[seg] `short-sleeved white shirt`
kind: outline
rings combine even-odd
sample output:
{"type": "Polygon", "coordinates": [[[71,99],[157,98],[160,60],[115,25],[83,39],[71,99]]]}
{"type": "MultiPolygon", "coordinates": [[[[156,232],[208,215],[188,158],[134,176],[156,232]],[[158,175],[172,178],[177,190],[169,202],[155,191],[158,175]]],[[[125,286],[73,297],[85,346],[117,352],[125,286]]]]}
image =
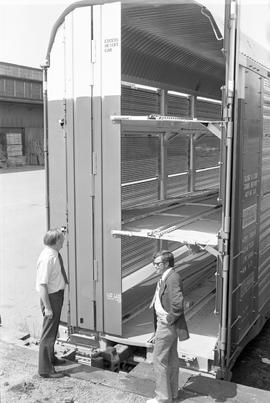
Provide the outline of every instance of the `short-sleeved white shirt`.
{"type": "Polygon", "coordinates": [[[61,268],[58,256],[58,252],[54,249],[46,246],[41,253],[38,259],[37,266],[36,289],[39,293],[40,289],[40,284],[46,284],[48,289],[49,294],[53,293],[65,288],[65,282],[63,276],[61,272],[61,268]]]}

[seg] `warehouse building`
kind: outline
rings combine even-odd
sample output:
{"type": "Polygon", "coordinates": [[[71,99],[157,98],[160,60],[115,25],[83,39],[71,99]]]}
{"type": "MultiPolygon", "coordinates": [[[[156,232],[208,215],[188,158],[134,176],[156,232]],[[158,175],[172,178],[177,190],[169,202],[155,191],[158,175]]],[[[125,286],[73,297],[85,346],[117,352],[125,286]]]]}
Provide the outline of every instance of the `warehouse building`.
{"type": "Polygon", "coordinates": [[[27,165],[44,165],[43,148],[43,110],[42,87],[42,70],[35,68],[0,62],[0,168],[27,165]]]}

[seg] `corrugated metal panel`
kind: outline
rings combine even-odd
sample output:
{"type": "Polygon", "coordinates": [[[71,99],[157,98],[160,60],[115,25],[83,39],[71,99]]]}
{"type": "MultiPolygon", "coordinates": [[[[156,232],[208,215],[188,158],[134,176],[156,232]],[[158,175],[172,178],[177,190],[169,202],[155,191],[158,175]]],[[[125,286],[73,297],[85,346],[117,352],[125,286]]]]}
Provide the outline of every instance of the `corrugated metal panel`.
{"type": "Polygon", "coordinates": [[[167,114],[170,115],[178,116],[183,117],[188,117],[189,115],[189,99],[185,97],[176,96],[171,94],[168,94],[167,103],[167,114]]]}
{"type": "Polygon", "coordinates": [[[37,102],[42,103],[42,83],[19,80],[14,79],[10,78],[0,78],[0,96],[4,98],[1,99],[5,101],[5,97],[12,98],[16,101],[16,98],[23,99],[30,99],[37,102]]]}
{"type": "Polygon", "coordinates": [[[4,82],[5,94],[3,95],[8,96],[12,96],[12,97],[14,96],[15,86],[15,80],[11,79],[5,79],[4,82]]]}
{"type": "Polygon", "coordinates": [[[24,96],[24,82],[20,81],[17,81],[15,87],[15,96],[21,98],[25,97],[24,96]]]}
{"type": "Polygon", "coordinates": [[[128,275],[142,267],[152,261],[152,257],[156,251],[156,241],[149,239],[134,237],[121,237],[122,263],[122,278],[128,275]]]}
{"type": "Polygon", "coordinates": [[[197,138],[195,145],[195,153],[196,169],[200,169],[212,167],[217,166],[220,159],[220,140],[215,136],[209,133],[207,133],[197,138]]]}
{"type": "MultiPolygon", "coordinates": [[[[168,166],[168,175],[173,175],[188,172],[188,145],[189,137],[184,135],[178,135],[168,142],[168,158],[167,162],[168,166]]],[[[187,175],[176,175],[178,176],[168,177],[167,182],[167,195],[170,197],[179,195],[188,191],[188,179],[187,175]]]]}
{"type": "Polygon", "coordinates": [[[138,183],[127,185],[126,184],[131,182],[142,181],[147,179],[156,178],[158,174],[158,156],[159,138],[155,137],[145,137],[133,135],[126,136],[122,135],[121,142],[121,172],[122,194],[122,208],[133,205],[139,204],[145,202],[158,200],[158,181],[154,180],[149,182],[138,183]]]}
{"type": "Polygon", "coordinates": [[[188,143],[189,139],[188,135],[178,135],[168,142],[168,174],[174,174],[188,171],[188,143]]]}
{"type": "Polygon", "coordinates": [[[124,4],[122,8],[122,75],[149,82],[159,82],[171,88],[188,89],[196,93],[205,93],[213,96],[220,97],[220,88],[224,81],[224,58],[221,51],[222,47],[222,41],[217,41],[209,21],[201,12],[201,5],[190,3],[180,4],[160,4],[156,5],[142,4],[138,6],[124,4]]]}
{"type": "Polygon", "coordinates": [[[262,159],[262,186],[263,194],[270,192],[270,156],[269,158],[270,152],[270,81],[265,79],[264,82],[264,87],[263,110],[263,131],[264,135],[263,140],[262,159]]]}
{"type": "MultiPolygon", "coordinates": [[[[230,304],[229,314],[228,335],[231,341],[231,355],[238,350],[248,331],[252,328],[259,313],[258,296],[263,291],[259,288],[264,285],[258,281],[259,269],[259,257],[258,250],[260,230],[260,207],[261,179],[262,118],[261,97],[261,77],[253,71],[245,69],[245,99],[238,98],[237,132],[234,145],[235,156],[232,176],[233,180],[233,189],[231,197],[231,231],[233,235],[230,245],[231,285],[229,298],[230,304]]],[[[252,62],[249,67],[253,67],[252,62]]]]}
{"type": "Polygon", "coordinates": [[[167,183],[167,197],[175,197],[179,196],[179,195],[187,192],[188,190],[188,177],[186,173],[185,175],[170,177],[168,178],[167,183]]]}
{"type": "Polygon", "coordinates": [[[270,197],[270,193],[262,198],[261,203],[260,225],[260,244],[259,242],[260,250],[260,254],[266,249],[270,249],[270,197]]]}
{"type": "Polygon", "coordinates": [[[121,115],[146,115],[154,113],[160,113],[160,98],[158,93],[153,91],[142,89],[137,89],[122,85],[121,90],[121,115]]]}
{"type": "Polygon", "coordinates": [[[36,68],[24,66],[17,65],[3,62],[0,62],[0,75],[8,76],[13,77],[20,78],[24,78],[30,80],[36,80],[42,82],[42,70],[36,68]]]}
{"type": "MultiPolygon", "coordinates": [[[[220,159],[220,140],[215,136],[209,133],[207,133],[197,138],[195,145],[195,162],[196,170],[217,167],[219,163],[220,159]]],[[[196,172],[195,179],[195,189],[198,190],[213,188],[219,188],[220,184],[219,169],[212,169],[199,172],[196,172]]]]}
{"type": "Polygon", "coordinates": [[[260,229],[259,257],[259,271],[258,275],[259,287],[259,309],[261,309],[270,297],[269,291],[270,275],[269,267],[270,263],[270,195],[266,195],[268,196],[263,197],[261,201],[260,229]]]}
{"type": "Polygon", "coordinates": [[[207,171],[197,172],[195,178],[195,188],[197,191],[200,190],[204,190],[208,189],[219,188],[219,178],[220,180],[219,173],[219,169],[215,169],[207,171]]]}
{"type": "Polygon", "coordinates": [[[220,104],[217,104],[205,101],[197,100],[196,103],[196,116],[198,119],[217,120],[221,120],[221,113],[222,109],[220,104]]]}

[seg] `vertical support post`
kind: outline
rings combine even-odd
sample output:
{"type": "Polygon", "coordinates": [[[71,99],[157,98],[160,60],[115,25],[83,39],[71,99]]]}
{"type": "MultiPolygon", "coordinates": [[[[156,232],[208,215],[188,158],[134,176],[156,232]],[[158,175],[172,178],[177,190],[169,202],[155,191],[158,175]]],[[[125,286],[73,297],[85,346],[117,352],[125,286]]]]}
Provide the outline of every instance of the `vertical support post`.
{"type": "MultiPolygon", "coordinates": [[[[166,200],[167,196],[168,171],[167,170],[167,137],[166,133],[162,133],[160,139],[160,174],[159,181],[160,179],[159,188],[159,200],[166,200]]],[[[167,91],[161,88],[160,93],[160,115],[167,115],[167,91]]],[[[157,245],[158,250],[163,249],[167,249],[168,245],[168,241],[162,241],[158,240],[157,245]]]]}
{"type": "Polygon", "coordinates": [[[225,40],[224,42],[226,47],[225,51],[226,59],[226,86],[225,101],[223,106],[224,110],[224,117],[227,122],[226,141],[226,149],[225,185],[223,215],[222,220],[223,248],[223,254],[222,258],[223,268],[222,274],[223,276],[222,301],[220,339],[220,355],[221,373],[226,377],[226,351],[228,360],[230,352],[230,337],[228,340],[228,303],[229,273],[230,267],[229,250],[229,246],[231,227],[231,205],[232,183],[233,142],[234,126],[233,115],[234,111],[235,91],[236,45],[237,17],[237,0],[226,0],[225,9],[225,32],[225,40]]]}
{"type": "MultiPolygon", "coordinates": [[[[188,191],[192,193],[195,189],[195,169],[194,148],[194,133],[191,133],[190,135],[188,151],[188,191]]],[[[191,118],[194,119],[196,114],[196,96],[192,95],[189,98],[190,103],[189,108],[189,113],[191,118]]]]}
{"type": "Polygon", "coordinates": [[[189,163],[188,170],[188,191],[190,192],[194,192],[195,188],[195,173],[196,175],[195,168],[194,148],[194,133],[192,133],[190,134],[189,143],[189,152],[188,165],[189,163]]]}
{"type": "Polygon", "coordinates": [[[188,109],[190,109],[189,113],[191,118],[194,119],[196,114],[196,97],[192,95],[192,96],[189,97],[190,104],[190,108],[188,109]]]}
{"type": "MultiPolygon", "coordinates": [[[[224,123],[221,128],[221,132],[220,151],[220,159],[219,163],[220,171],[219,170],[220,183],[218,201],[218,203],[222,205],[224,201],[225,176],[225,170],[226,150],[226,127],[224,123]]],[[[222,105],[226,105],[226,87],[222,85],[221,89],[222,93],[222,105]]],[[[224,118],[224,108],[223,106],[222,117],[222,121],[224,118]]]]}
{"type": "Polygon", "coordinates": [[[50,219],[49,196],[49,171],[48,148],[48,105],[47,82],[47,73],[48,65],[43,65],[45,66],[41,66],[43,70],[43,105],[44,127],[44,153],[45,175],[45,197],[46,219],[46,228],[49,229],[50,225],[50,219]]]}
{"type": "Polygon", "coordinates": [[[160,89],[160,114],[162,115],[166,115],[167,113],[167,91],[163,89],[160,89]]]}
{"type": "Polygon", "coordinates": [[[167,196],[167,179],[168,175],[167,168],[167,142],[166,133],[162,133],[161,135],[160,144],[160,183],[159,196],[160,200],[165,200],[167,196]]]}
{"type": "MultiPolygon", "coordinates": [[[[167,179],[168,175],[167,168],[167,138],[166,133],[162,133],[161,135],[160,142],[160,178],[159,195],[159,199],[161,200],[165,200],[167,196],[167,179]]],[[[162,115],[166,115],[167,111],[167,91],[162,89],[160,91],[160,114],[162,115]]]]}

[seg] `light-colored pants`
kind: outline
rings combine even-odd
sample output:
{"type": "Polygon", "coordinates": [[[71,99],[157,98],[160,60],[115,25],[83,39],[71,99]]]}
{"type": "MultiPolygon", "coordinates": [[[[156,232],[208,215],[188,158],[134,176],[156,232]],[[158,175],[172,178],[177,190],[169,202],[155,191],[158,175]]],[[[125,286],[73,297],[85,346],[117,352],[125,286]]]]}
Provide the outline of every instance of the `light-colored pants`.
{"type": "Polygon", "coordinates": [[[163,323],[158,319],[153,355],[153,360],[156,383],[156,398],[158,402],[167,403],[171,402],[172,398],[176,398],[178,393],[178,383],[179,365],[177,349],[177,333],[174,325],[171,326],[163,323]]]}

